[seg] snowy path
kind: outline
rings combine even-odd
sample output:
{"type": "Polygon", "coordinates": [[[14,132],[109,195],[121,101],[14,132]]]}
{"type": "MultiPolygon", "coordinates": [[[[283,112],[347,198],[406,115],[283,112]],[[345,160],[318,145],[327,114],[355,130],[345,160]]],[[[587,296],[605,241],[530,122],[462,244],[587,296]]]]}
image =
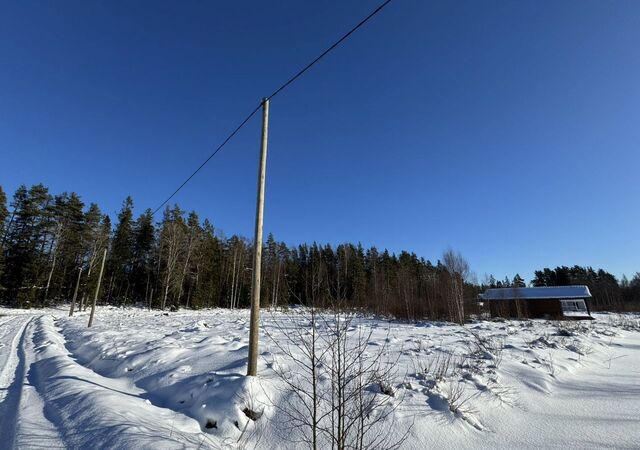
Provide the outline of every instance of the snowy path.
{"type": "MultiPolygon", "coordinates": [[[[13,380],[19,363],[18,348],[23,335],[24,329],[30,318],[26,316],[5,316],[0,318],[0,404],[2,404],[9,392],[8,388],[13,380]]],[[[0,417],[5,417],[1,414],[0,417]]]]}
{"type": "Polygon", "coordinates": [[[170,449],[193,448],[216,448],[209,436],[202,434],[199,425],[193,420],[173,411],[156,407],[146,400],[144,392],[132,386],[129,381],[105,378],[80,365],[69,356],[63,339],[55,329],[52,316],[39,315],[29,316],[24,315],[0,324],[2,342],[12,342],[9,350],[1,354],[3,363],[0,388],[2,393],[0,400],[0,448],[9,449],[119,448],[165,448],[170,449]]]}
{"type": "Polygon", "coordinates": [[[4,390],[0,400],[0,416],[2,420],[0,424],[0,435],[6,440],[2,443],[9,448],[13,447],[48,448],[65,448],[55,427],[44,415],[44,404],[37,392],[34,384],[30,380],[33,375],[30,369],[33,362],[33,324],[36,318],[27,316],[15,318],[2,324],[4,338],[10,338],[11,343],[7,352],[2,355],[4,364],[0,380],[0,388],[4,390]]]}
{"type": "MultiPolygon", "coordinates": [[[[68,319],[64,311],[49,310],[39,314],[0,309],[0,449],[147,449],[302,448],[277,431],[283,419],[269,406],[259,421],[250,423],[241,410],[249,399],[240,395],[252,387],[243,375],[246,359],[248,312],[219,310],[162,314],[154,312],[100,308],[96,325],[87,330],[85,312],[68,319]]],[[[373,349],[386,341],[392,354],[399,355],[397,388],[403,397],[394,431],[402,432],[408,423],[414,424],[402,449],[445,448],[640,448],[640,332],[613,326],[606,315],[567,334],[559,333],[561,324],[542,321],[480,322],[463,327],[434,323],[411,324],[363,319],[355,326],[375,329],[369,342],[373,349]],[[416,371],[416,365],[444,352],[467,352],[472,333],[505,342],[501,364],[495,370],[486,365],[473,372],[462,370],[447,376],[447,381],[464,389],[469,401],[465,419],[452,413],[442,399],[416,371]]],[[[282,401],[269,361],[282,356],[263,334],[260,382],[275,402],[282,401]]],[[[276,326],[282,316],[265,312],[262,325],[276,338],[288,329],[276,326]]],[[[250,397],[260,397],[260,390],[254,390],[250,397]]]]}
{"type": "Polygon", "coordinates": [[[5,317],[0,326],[0,337],[2,344],[0,355],[0,360],[2,369],[0,373],[0,434],[9,448],[13,446],[18,416],[17,412],[20,408],[24,381],[26,370],[24,346],[27,325],[30,323],[31,317],[5,317]]]}

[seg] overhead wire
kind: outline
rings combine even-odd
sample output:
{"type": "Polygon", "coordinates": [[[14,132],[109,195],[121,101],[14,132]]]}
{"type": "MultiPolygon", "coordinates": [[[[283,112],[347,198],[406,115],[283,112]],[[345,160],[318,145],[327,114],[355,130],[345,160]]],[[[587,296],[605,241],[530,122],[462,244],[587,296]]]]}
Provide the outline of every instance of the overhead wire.
{"type": "Polygon", "coordinates": [[[325,56],[333,50],[374,16],[393,0],[387,0],[379,6],[349,31],[312,61],[308,64],[291,78],[274,91],[268,98],[269,99],[274,97],[291,84],[325,56]]]}
{"type": "Polygon", "coordinates": [[[196,170],[192,172],[186,180],[165,200],[152,212],[152,217],[158,211],[176,195],[198,172],[221,150],[255,114],[262,106],[262,102],[251,112],[245,118],[227,137],[203,162],[196,170]]]}
{"type": "Polygon", "coordinates": [[[368,15],[313,60],[301,69],[293,76],[281,85],[270,95],[262,100],[209,156],[200,165],[197,169],[193,171],[177,189],[152,212],[153,215],[172,199],[186,184],[201,170],[249,121],[262,106],[265,101],[273,98],[293,83],[313,66],[338,46],[356,31],[381,11],[385,7],[393,0],[386,0],[381,4],[368,15]]]}

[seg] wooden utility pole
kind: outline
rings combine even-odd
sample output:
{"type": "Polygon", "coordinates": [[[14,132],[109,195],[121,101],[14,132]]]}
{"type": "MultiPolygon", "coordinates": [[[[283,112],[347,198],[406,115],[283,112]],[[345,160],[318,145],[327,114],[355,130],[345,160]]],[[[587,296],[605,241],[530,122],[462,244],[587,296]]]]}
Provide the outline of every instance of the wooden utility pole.
{"type": "Polygon", "coordinates": [[[48,294],[50,286],[53,273],[55,268],[57,256],[57,246],[55,251],[54,249],[54,255],[52,264],[51,269],[48,276],[47,284],[46,284],[44,300],[46,304],[48,298],[48,294]]]}
{"type": "Polygon", "coordinates": [[[78,274],[77,282],[75,288],[72,301],[70,308],[69,315],[69,317],[73,316],[74,311],[78,292],[82,271],[82,267],[80,267],[78,274]]]}
{"type": "Polygon", "coordinates": [[[107,253],[107,249],[105,248],[103,255],[100,272],[99,271],[99,276],[92,305],[92,307],[88,324],[88,328],[92,326],[95,310],[97,300],[100,288],[101,282],[102,277],[107,253]]]}
{"type": "Polygon", "coordinates": [[[257,361],[259,342],[260,300],[261,264],[263,221],[264,201],[266,168],[268,133],[269,100],[265,97],[262,102],[263,112],[263,119],[261,145],[260,160],[258,173],[257,196],[256,215],[254,245],[254,254],[252,280],[249,348],[247,376],[257,376],[257,361]]]}

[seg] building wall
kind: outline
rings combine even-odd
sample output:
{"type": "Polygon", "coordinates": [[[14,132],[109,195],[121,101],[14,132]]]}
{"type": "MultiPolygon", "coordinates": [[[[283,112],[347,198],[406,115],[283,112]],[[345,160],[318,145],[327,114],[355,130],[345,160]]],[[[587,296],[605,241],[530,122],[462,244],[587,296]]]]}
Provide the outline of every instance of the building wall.
{"type": "Polygon", "coordinates": [[[497,300],[488,302],[490,314],[496,317],[509,317],[552,318],[556,319],[563,317],[562,309],[560,301],[556,299],[539,299],[534,300],[497,300]]]}
{"type": "Polygon", "coordinates": [[[540,317],[559,318],[563,318],[563,313],[561,304],[560,300],[556,299],[551,299],[547,300],[542,300],[528,301],[529,305],[530,317],[540,317]]]}

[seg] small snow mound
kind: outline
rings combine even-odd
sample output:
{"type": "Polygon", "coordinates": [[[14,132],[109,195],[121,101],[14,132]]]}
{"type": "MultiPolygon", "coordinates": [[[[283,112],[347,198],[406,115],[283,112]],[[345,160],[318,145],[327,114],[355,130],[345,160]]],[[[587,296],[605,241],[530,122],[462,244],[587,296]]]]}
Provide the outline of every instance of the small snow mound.
{"type": "Polygon", "coordinates": [[[201,320],[192,323],[189,325],[179,330],[179,331],[184,333],[201,331],[209,329],[210,327],[207,323],[201,320]]]}
{"type": "Polygon", "coordinates": [[[243,430],[252,423],[260,420],[270,403],[267,393],[270,389],[268,384],[263,380],[253,377],[247,377],[235,374],[225,374],[217,373],[189,378],[180,389],[184,395],[186,386],[191,388],[186,400],[179,409],[200,422],[203,431],[229,437],[238,436],[239,430],[243,430]]]}

